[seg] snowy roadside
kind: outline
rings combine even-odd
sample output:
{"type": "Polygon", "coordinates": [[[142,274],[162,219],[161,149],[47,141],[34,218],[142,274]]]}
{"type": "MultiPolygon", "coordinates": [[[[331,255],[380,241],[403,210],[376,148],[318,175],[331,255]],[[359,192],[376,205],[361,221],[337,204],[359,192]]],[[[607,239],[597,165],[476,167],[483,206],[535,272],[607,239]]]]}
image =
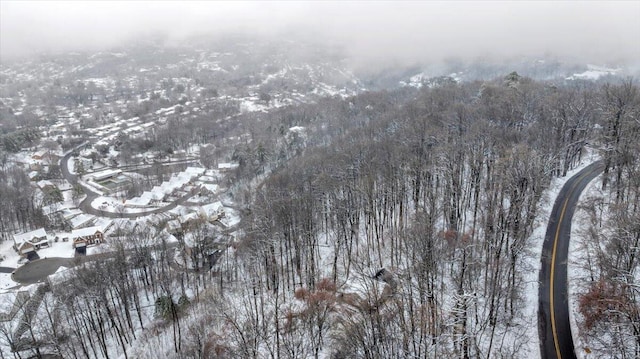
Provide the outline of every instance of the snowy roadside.
{"type": "Polygon", "coordinates": [[[588,185],[582,195],[575,212],[571,231],[567,269],[568,277],[568,298],[571,329],[577,358],[591,358],[598,357],[597,353],[593,353],[589,344],[581,333],[581,326],[577,323],[584,323],[584,319],[578,308],[579,304],[579,296],[587,290],[586,284],[591,281],[589,272],[584,265],[585,258],[587,257],[584,235],[592,220],[586,210],[579,205],[597,198],[605,198],[604,194],[601,189],[601,183],[602,175],[600,175],[588,185]]]}
{"type": "MultiPolygon", "coordinates": [[[[599,159],[591,148],[588,153],[584,156],[577,167],[570,171],[568,171],[566,176],[561,178],[554,178],[543,195],[538,207],[538,211],[534,230],[529,239],[529,256],[524,262],[524,280],[525,286],[524,290],[525,302],[526,307],[523,311],[527,319],[531,317],[527,335],[531,339],[531,343],[537,343],[537,345],[531,345],[530,350],[531,358],[541,358],[538,328],[539,286],[539,274],[541,267],[541,252],[550,215],[555,201],[564,184],[573,176],[581,170],[599,159]]],[[[570,249],[569,261],[572,261],[572,249],[570,249]]],[[[569,280],[571,285],[571,274],[569,280]]]]}

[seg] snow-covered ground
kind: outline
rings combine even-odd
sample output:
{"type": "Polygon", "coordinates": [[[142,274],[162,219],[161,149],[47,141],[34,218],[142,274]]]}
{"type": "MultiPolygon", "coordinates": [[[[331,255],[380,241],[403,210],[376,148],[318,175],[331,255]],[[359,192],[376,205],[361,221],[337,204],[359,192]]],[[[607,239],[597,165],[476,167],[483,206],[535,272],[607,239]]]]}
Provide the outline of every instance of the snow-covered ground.
{"type": "MultiPolygon", "coordinates": [[[[594,352],[591,352],[590,346],[581,333],[581,327],[577,324],[584,322],[582,314],[578,311],[579,295],[586,291],[584,284],[589,282],[590,273],[585,267],[583,262],[586,258],[586,249],[583,243],[585,231],[589,227],[591,219],[586,211],[578,205],[574,216],[569,249],[568,268],[568,298],[570,310],[570,317],[573,339],[576,350],[576,356],[579,358],[594,358],[599,356],[594,352]]],[[[605,194],[601,191],[602,179],[601,174],[587,186],[581,197],[581,204],[595,198],[606,198],[605,194]]]]}
{"type": "MultiPolygon", "coordinates": [[[[47,247],[38,250],[38,255],[42,258],[60,257],[65,258],[71,258],[74,256],[75,252],[70,242],[57,242],[51,241],[51,245],[47,247]]],[[[20,267],[23,263],[19,263],[20,257],[18,253],[12,248],[13,244],[13,241],[5,241],[0,244],[0,252],[4,258],[0,264],[0,266],[14,268],[20,267]]],[[[0,273],[0,291],[3,291],[19,285],[11,279],[11,274],[5,273],[0,273]]]]}

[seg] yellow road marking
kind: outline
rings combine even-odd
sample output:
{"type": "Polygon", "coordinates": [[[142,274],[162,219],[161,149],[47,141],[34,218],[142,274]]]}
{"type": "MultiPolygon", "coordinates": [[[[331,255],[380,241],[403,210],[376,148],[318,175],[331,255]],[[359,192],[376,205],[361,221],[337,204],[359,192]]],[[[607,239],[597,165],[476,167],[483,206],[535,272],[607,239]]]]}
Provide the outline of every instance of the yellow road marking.
{"type": "Polygon", "coordinates": [[[557,245],[561,226],[569,200],[576,186],[581,182],[582,178],[587,176],[592,172],[589,171],[579,177],[576,182],[569,190],[560,215],[554,240],[551,263],[550,284],[550,306],[551,318],[552,332],[556,354],[558,359],[562,358],[560,351],[555,320],[554,299],[554,283],[555,265],[557,245]]]}
{"type": "Polygon", "coordinates": [[[556,352],[557,358],[561,359],[561,357],[558,340],[555,320],[554,299],[554,279],[555,267],[556,253],[559,234],[560,229],[566,209],[568,202],[570,196],[567,196],[560,215],[560,218],[557,224],[557,228],[552,253],[550,280],[550,309],[551,315],[552,333],[554,340],[554,344],[556,352]]]}

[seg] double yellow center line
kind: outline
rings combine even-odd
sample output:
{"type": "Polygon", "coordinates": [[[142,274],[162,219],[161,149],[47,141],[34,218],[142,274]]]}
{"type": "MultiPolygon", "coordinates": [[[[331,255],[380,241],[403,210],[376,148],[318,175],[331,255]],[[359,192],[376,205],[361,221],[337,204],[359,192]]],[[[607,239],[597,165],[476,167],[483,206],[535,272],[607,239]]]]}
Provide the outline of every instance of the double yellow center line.
{"type": "MultiPolygon", "coordinates": [[[[561,359],[561,355],[558,341],[556,324],[555,320],[554,297],[554,288],[555,268],[557,245],[559,237],[560,232],[561,224],[563,220],[569,200],[570,195],[568,195],[564,203],[557,226],[552,253],[551,265],[550,278],[550,306],[551,318],[552,332],[557,358],[561,359]]],[[[574,191],[572,189],[570,192],[574,191]]]]}
{"type": "Polygon", "coordinates": [[[569,189],[561,211],[554,239],[554,243],[552,252],[550,276],[550,304],[551,320],[552,332],[557,359],[562,359],[560,350],[558,337],[557,334],[557,328],[555,319],[554,296],[554,289],[555,269],[557,246],[560,234],[560,230],[569,201],[577,185],[579,185],[583,179],[593,172],[589,171],[577,178],[574,185],[569,189]]]}

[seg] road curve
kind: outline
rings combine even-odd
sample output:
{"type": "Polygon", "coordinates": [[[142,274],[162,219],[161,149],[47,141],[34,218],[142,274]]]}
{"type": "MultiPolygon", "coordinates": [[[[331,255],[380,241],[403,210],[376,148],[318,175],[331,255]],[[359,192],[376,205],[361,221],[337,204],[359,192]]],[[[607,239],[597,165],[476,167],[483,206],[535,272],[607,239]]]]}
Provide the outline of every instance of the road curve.
{"type": "MultiPolygon", "coordinates": [[[[153,214],[162,213],[172,209],[184,203],[189,199],[194,196],[194,192],[184,195],[168,205],[150,210],[132,213],[128,213],[108,212],[92,207],[92,202],[101,195],[87,186],[80,183],[77,175],[71,174],[68,167],[68,162],[74,151],[70,151],[60,159],[60,167],[62,175],[70,184],[72,186],[80,185],[83,191],[86,195],[85,199],[83,199],[77,207],[85,213],[101,217],[114,218],[124,218],[133,219],[153,214]]],[[[88,143],[84,143],[73,150],[86,145],[88,143]]]]}
{"type": "MultiPolygon", "coordinates": [[[[116,256],[118,252],[104,252],[83,256],[70,258],[60,257],[54,257],[46,258],[30,261],[14,270],[11,276],[13,281],[22,285],[27,285],[36,283],[42,281],[55,272],[62,266],[69,268],[86,262],[106,259],[116,256]]],[[[179,246],[179,242],[175,242],[161,243],[148,246],[148,250],[172,250],[179,246]]]]}
{"type": "Polygon", "coordinates": [[[576,359],[575,351],[570,327],[567,288],[567,261],[572,219],[578,199],[588,183],[600,174],[605,166],[599,161],[591,164],[579,172],[567,181],[561,190],[554,204],[550,217],[543,246],[541,260],[542,264],[539,276],[539,305],[538,318],[541,355],[542,359],[576,359]]]}

